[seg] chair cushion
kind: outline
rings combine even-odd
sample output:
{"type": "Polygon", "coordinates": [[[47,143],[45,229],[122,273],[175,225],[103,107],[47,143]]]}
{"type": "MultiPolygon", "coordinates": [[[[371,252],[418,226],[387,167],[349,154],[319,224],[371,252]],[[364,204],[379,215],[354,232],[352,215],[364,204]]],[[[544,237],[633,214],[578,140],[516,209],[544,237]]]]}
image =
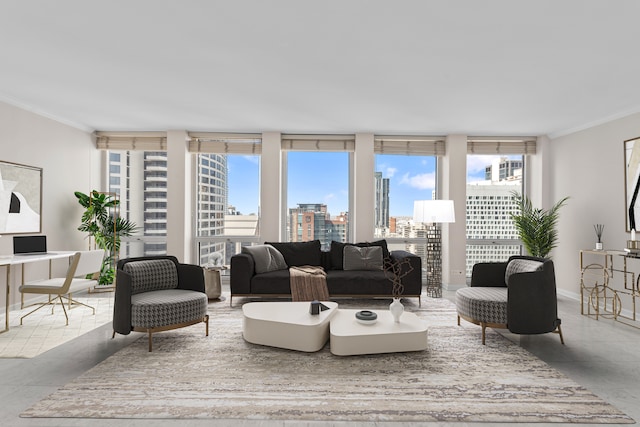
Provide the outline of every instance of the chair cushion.
{"type": "Polygon", "coordinates": [[[460,289],[456,293],[456,307],[459,314],[477,321],[481,322],[503,324],[507,324],[507,306],[508,288],[486,287],[469,287],[460,289]]]}
{"type": "Polygon", "coordinates": [[[195,291],[176,289],[167,289],[134,294],[131,299],[131,323],[133,327],[152,328],[179,324],[196,320],[204,317],[207,313],[207,308],[208,300],[205,293],[195,291]]]}
{"type": "Polygon", "coordinates": [[[178,285],[178,274],[176,265],[172,260],[166,259],[158,259],[156,260],[146,260],[127,262],[123,267],[123,271],[131,275],[132,295],[145,292],[167,289],[175,289],[178,285]]]}
{"type": "Polygon", "coordinates": [[[543,263],[538,261],[526,259],[512,259],[507,265],[505,272],[505,282],[508,286],[509,281],[509,277],[513,274],[517,273],[537,271],[542,269],[543,263]]]}

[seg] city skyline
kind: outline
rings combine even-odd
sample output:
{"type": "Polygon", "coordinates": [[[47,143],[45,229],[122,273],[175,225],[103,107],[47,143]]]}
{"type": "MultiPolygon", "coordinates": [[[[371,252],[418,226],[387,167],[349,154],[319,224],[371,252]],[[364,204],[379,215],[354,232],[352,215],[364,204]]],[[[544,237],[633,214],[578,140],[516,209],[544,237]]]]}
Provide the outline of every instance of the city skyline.
{"type": "MultiPolygon", "coordinates": [[[[331,216],[336,216],[343,212],[348,212],[348,171],[349,165],[348,152],[288,152],[287,209],[293,208],[300,204],[325,203],[331,216]]],[[[432,198],[432,193],[435,188],[435,156],[376,155],[375,171],[381,172],[384,179],[389,177],[390,217],[413,216],[413,200],[427,200],[432,198]]],[[[228,177],[229,205],[234,206],[239,213],[246,215],[258,213],[260,180],[259,173],[260,156],[228,155],[228,177]]],[[[485,181],[485,170],[494,160],[505,156],[495,155],[476,155],[467,157],[467,183],[485,181]]]]}

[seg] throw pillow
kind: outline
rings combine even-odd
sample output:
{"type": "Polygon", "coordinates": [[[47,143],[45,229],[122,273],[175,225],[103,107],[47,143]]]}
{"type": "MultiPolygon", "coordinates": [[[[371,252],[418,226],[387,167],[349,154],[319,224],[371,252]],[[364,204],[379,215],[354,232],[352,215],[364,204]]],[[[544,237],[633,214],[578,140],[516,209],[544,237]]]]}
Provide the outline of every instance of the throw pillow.
{"type": "Polygon", "coordinates": [[[242,252],[251,255],[254,261],[256,273],[262,273],[280,270],[287,269],[287,265],[283,256],[277,249],[270,245],[267,244],[263,245],[259,245],[242,247],[242,252]]]}
{"type": "Polygon", "coordinates": [[[303,242],[265,242],[265,244],[271,245],[279,251],[283,256],[288,267],[308,265],[315,266],[321,266],[321,244],[319,240],[313,240],[315,241],[303,242]]]}
{"type": "Polygon", "coordinates": [[[542,270],[543,263],[538,261],[525,259],[512,259],[507,265],[505,272],[505,282],[508,286],[509,282],[509,278],[512,274],[526,272],[531,272],[539,270],[542,270]]]}
{"type": "Polygon", "coordinates": [[[377,246],[381,247],[383,252],[383,260],[389,257],[389,253],[386,240],[382,239],[377,241],[371,242],[345,243],[334,241],[331,242],[330,253],[331,268],[335,270],[344,270],[343,264],[344,248],[347,246],[366,247],[377,246]]]}
{"type": "Polygon", "coordinates": [[[378,246],[360,247],[350,245],[344,246],[343,266],[344,270],[383,270],[383,254],[382,247],[378,246]]]}

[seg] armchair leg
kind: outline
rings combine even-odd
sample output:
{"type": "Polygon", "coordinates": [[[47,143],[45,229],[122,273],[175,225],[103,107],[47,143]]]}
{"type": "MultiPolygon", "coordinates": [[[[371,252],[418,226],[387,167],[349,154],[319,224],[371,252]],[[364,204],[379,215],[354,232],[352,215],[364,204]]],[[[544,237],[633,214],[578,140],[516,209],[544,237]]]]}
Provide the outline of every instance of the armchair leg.
{"type": "Polygon", "coordinates": [[[209,315],[206,315],[204,319],[204,321],[206,325],[206,336],[209,336],[209,315]]]}
{"type": "Polygon", "coordinates": [[[486,323],[482,322],[481,321],[482,335],[482,345],[485,345],[486,331],[486,323]]]}
{"type": "Polygon", "coordinates": [[[148,351],[151,352],[152,352],[152,332],[149,328],[148,333],[148,351]]]}
{"type": "Polygon", "coordinates": [[[560,334],[559,335],[561,341],[562,346],[563,345],[565,344],[564,341],[562,332],[561,327],[559,324],[557,327],[557,330],[553,332],[560,334]]]}

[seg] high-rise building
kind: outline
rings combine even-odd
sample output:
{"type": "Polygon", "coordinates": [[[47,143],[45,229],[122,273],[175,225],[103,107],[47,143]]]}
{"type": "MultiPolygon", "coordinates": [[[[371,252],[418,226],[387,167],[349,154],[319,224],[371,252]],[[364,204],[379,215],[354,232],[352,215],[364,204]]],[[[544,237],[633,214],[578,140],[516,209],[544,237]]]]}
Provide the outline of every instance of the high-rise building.
{"type": "Polygon", "coordinates": [[[294,242],[300,242],[316,240],[320,240],[324,251],[329,249],[331,240],[346,242],[349,231],[349,221],[348,213],[343,212],[335,218],[331,218],[327,210],[327,205],[323,204],[298,204],[296,208],[289,208],[289,241],[294,242]]]}
{"type": "MultiPolygon", "coordinates": [[[[125,245],[121,248],[121,257],[166,254],[167,204],[167,153],[163,151],[109,151],[109,191],[117,193],[120,200],[120,215],[136,223],[139,228],[138,233],[145,237],[143,246],[135,244],[125,245]],[[144,197],[130,197],[131,194],[142,194],[144,197]]],[[[198,155],[198,209],[197,228],[200,236],[223,235],[225,224],[225,213],[227,209],[227,171],[226,156],[215,154],[198,155]]],[[[206,264],[213,253],[224,251],[224,243],[209,243],[200,245],[200,263],[206,264]]]]}
{"type": "Polygon", "coordinates": [[[374,192],[375,202],[374,210],[375,214],[375,236],[383,236],[387,234],[390,226],[389,209],[389,187],[390,179],[382,177],[382,172],[375,172],[375,188],[374,192]]]}
{"type": "Polygon", "coordinates": [[[117,194],[120,201],[119,215],[135,222],[138,228],[137,234],[142,234],[146,239],[142,245],[122,245],[120,257],[166,254],[167,176],[167,161],[166,152],[146,151],[110,151],[109,156],[109,191],[117,194]],[[130,194],[144,194],[143,198],[130,197],[130,194]]]}
{"type": "Polygon", "coordinates": [[[487,166],[485,170],[485,180],[493,182],[497,182],[512,179],[519,173],[521,175],[523,167],[523,159],[509,159],[503,156],[502,158],[494,160],[491,165],[487,166]]]}
{"type": "MultiPolygon", "coordinates": [[[[198,171],[197,177],[198,181],[197,200],[198,205],[197,235],[201,237],[224,235],[225,231],[225,215],[228,210],[228,179],[227,156],[218,154],[199,154],[198,171]]],[[[225,242],[201,243],[199,247],[199,260],[202,265],[209,263],[215,258],[222,258],[225,252],[225,242]]]]}
{"type": "Polygon", "coordinates": [[[479,262],[497,262],[506,260],[509,256],[521,253],[521,246],[517,244],[499,244],[500,241],[517,240],[519,237],[509,214],[518,210],[513,195],[513,191],[520,192],[522,187],[522,160],[511,160],[504,157],[495,161],[484,170],[488,180],[467,184],[466,219],[466,233],[467,239],[484,240],[483,244],[467,245],[466,273],[469,278],[473,265],[479,262]]]}

